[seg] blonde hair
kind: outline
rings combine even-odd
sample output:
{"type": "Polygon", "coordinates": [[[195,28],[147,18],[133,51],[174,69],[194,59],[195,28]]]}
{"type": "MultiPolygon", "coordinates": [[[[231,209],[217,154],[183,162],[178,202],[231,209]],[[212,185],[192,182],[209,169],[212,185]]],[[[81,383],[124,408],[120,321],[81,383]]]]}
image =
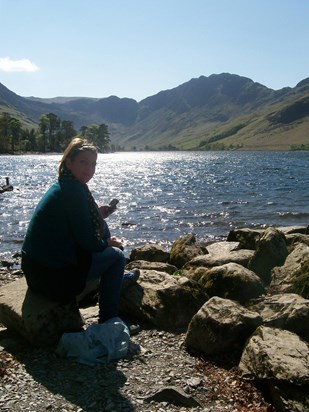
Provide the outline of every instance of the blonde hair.
{"type": "Polygon", "coordinates": [[[61,159],[58,170],[58,175],[59,177],[65,168],[65,164],[67,158],[68,159],[74,160],[78,154],[84,151],[90,151],[96,153],[98,153],[97,147],[93,144],[88,141],[87,139],[79,137],[75,137],[69,144],[66,148],[61,159]]]}

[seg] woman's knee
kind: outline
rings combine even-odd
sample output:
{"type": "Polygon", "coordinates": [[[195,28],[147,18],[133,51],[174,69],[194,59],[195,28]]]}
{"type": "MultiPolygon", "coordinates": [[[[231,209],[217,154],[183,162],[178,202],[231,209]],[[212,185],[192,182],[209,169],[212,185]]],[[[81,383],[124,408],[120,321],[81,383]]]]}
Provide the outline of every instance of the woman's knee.
{"type": "Polygon", "coordinates": [[[116,269],[121,272],[124,268],[126,260],[124,254],[120,249],[112,247],[108,247],[103,251],[94,253],[92,257],[92,264],[89,272],[88,273],[88,280],[91,280],[100,277],[104,272],[116,269]]]}
{"type": "Polygon", "coordinates": [[[104,250],[104,251],[102,255],[103,261],[103,265],[108,267],[115,266],[121,270],[123,270],[126,262],[126,259],[124,255],[123,251],[118,248],[114,247],[109,247],[104,250]]]}
{"type": "Polygon", "coordinates": [[[126,259],[125,258],[123,251],[121,249],[114,247],[110,247],[107,249],[111,249],[109,251],[110,257],[112,257],[116,260],[118,261],[125,262],[126,259]]]}

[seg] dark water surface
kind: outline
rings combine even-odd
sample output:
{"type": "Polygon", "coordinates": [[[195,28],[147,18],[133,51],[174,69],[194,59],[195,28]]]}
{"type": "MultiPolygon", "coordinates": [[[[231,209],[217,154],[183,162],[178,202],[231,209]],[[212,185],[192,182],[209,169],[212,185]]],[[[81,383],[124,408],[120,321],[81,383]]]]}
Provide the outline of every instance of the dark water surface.
{"type": "MultiPolygon", "coordinates": [[[[309,224],[309,152],[159,152],[133,153],[99,154],[97,173],[89,185],[98,203],[107,203],[116,196],[120,201],[118,211],[108,219],[112,234],[124,240],[127,253],[134,247],[149,242],[157,242],[168,247],[181,235],[192,232],[196,234],[199,240],[224,239],[232,228],[247,227],[260,227],[266,225],[285,226],[309,224]]],[[[0,257],[10,258],[14,253],[20,250],[22,240],[34,208],[38,201],[57,176],[57,168],[61,155],[28,155],[24,156],[0,156],[0,185],[4,184],[7,175],[15,191],[0,194],[0,257]]]]}

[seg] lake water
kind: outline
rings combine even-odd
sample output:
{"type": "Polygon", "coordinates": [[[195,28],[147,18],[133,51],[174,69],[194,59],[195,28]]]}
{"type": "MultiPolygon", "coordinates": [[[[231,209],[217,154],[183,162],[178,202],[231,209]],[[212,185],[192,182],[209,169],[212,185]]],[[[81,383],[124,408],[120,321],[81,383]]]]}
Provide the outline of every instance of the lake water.
{"type": "MultiPolygon", "coordinates": [[[[156,242],[168,248],[181,235],[194,232],[199,240],[225,239],[231,229],[245,227],[309,225],[309,152],[141,152],[99,154],[96,174],[89,185],[98,203],[107,203],[115,197],[120,200],[118,211],[107,219],[113,235],[122,238],[125,244],[125,250],[127,255],[132,248],[150,242],[156,242]]],[[[5,184],[5,176],[9,177],[14,190],[0,194],[0,258],[10,258],[14,253],[19,251],[26,229],[35,206],[50,185],[57,177],[57,168],[61,155],[27,155],[23,156],[0,156],[0,185],[5,184]]]]}

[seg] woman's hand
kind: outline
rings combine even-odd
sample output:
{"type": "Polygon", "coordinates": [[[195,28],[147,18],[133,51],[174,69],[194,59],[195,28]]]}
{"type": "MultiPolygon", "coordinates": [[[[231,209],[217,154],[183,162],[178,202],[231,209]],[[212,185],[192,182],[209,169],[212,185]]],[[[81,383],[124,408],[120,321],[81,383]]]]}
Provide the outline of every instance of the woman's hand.
{"type": "Polygon", "coordinates": [[[108,246],[113,246],[118,248],[123,249],[123,245],[121,241],[115,237],[110,237],[112,238],[107,239],[108,246]]]}
{"type": "Polygon", "coordinates": [[[99,210],[100,214],[102,217],[104,219],[111,215],[116,209],[116,207],[114,207],[114,208],[109,205],[103,205],[99,207],[99,210]]]}

